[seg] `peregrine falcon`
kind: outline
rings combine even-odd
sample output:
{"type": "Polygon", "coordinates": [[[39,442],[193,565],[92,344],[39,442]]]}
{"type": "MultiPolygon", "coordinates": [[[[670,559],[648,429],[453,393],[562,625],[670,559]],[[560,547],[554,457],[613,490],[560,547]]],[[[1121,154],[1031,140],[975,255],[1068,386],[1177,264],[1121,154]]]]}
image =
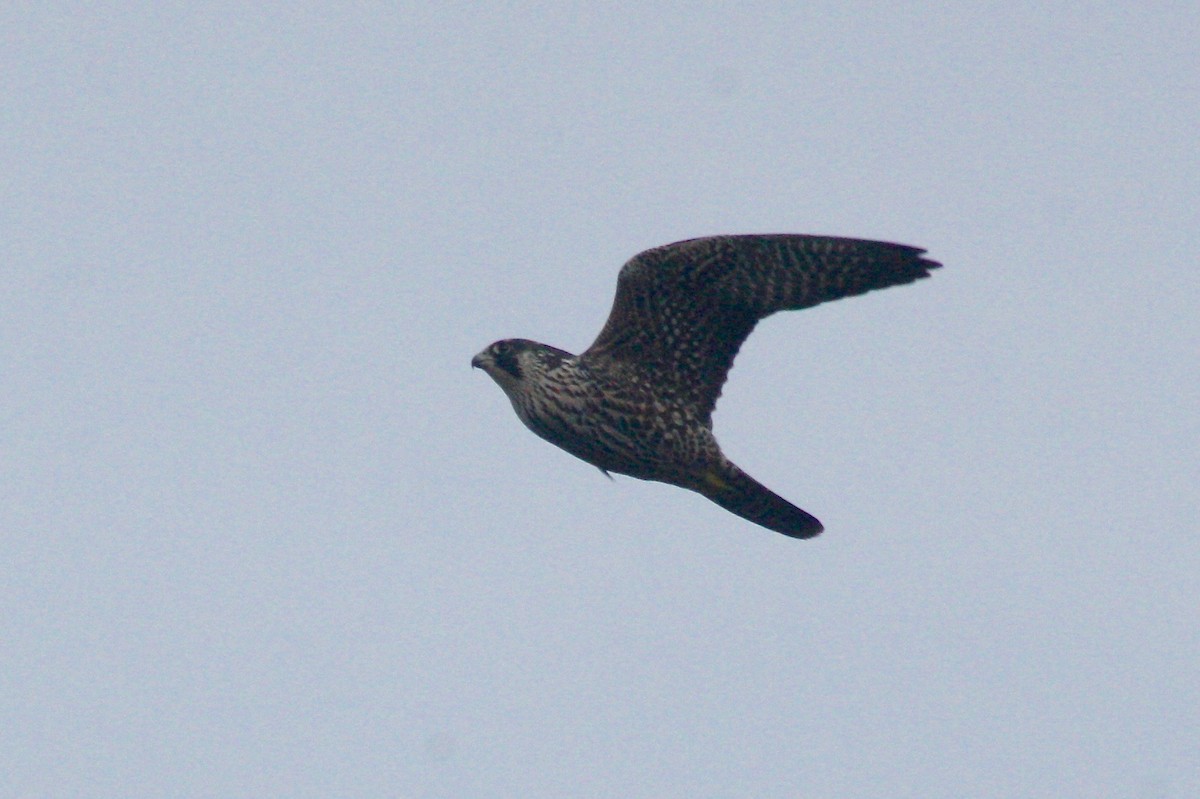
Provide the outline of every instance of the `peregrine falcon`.
{"type": "Polygon", "coordinates": [[[484,369],[506,393],[520,419],[532,432],[603,471],[673,484],[699,493],[726,509],[763,527],[796,538],[811,538],[824,530],[820,521],[759,484],[724,456],[712,432],[712,413],[737,352],[758,321],[778,311],[802,309],[828,301],[925,278],[939,263],[921,257],[925,250],[895,243],[809,235],[768,234],[715,236],[682,241],[644,251],[622,266],[610,315],[595,342],[579,356],[526,339],[497,340],[472,359],[472,366],[484,369]]]}

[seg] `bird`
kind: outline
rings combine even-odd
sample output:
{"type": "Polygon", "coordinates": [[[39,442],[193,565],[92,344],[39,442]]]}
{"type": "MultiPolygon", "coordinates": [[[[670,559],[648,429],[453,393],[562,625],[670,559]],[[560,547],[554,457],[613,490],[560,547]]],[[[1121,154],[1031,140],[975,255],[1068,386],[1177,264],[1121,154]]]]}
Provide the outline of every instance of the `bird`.
{"type": "Polygon", "coordinates": [[[596,340],[580,355],[523,338],[497,340],[472,358],[472,366],[483,369],[504,391],[521,421],[535,434],[599,469],[611,479],[610,472],[670,484],[694,491],[740,517],[792,538],[809,539],[824,531],[821,521],[751,478],[724,455],[712,431],[712,414],[739,349],[759,321],[779,311],[805,309],[829,301],[926,278],[941,263],[924,258],[925,249],[883,241],[801,234],[738,234],[693,238],[649,249],[634,256],[621,268],[611,312],[596,340]]]}

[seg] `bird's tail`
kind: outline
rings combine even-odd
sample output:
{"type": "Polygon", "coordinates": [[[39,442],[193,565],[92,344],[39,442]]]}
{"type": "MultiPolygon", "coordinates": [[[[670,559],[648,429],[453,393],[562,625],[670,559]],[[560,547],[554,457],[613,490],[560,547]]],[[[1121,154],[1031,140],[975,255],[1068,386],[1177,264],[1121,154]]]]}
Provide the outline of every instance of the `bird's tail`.
{"type": "Polygon", "coordinates": [[[733,464],[727,462],[723,468],[711,467],[702,474],[697,491],[728,511],[769,529],[796,538],[811,538],[822,532],[823,526],[820,521],[808,513],[780,497],[756,481],[733,464]]]}

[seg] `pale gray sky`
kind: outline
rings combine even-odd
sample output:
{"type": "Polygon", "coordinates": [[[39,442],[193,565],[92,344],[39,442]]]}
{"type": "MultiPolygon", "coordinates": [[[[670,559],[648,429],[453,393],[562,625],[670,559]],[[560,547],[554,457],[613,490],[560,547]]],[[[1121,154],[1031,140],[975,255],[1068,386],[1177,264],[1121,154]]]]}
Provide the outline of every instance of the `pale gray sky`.
{"type": "Polygon", "coordinates": [[[1200,12],[1194,4],[838,3],[435,4],[310,6],[18,4],[0,12],[4,201],[0,205],[0,797],[914,797],[1193,797],[1200,795],[1199,376],[1200,12]],[[926,282],[769,319],[746,344],[716,415],[716,431],[734,461],[824,522],[828,532],[808,543],[766,532],[685,491],[619,477],[615,483],[530,434],[470,356],[497,337],[525,336],[579,352],[601,328],[622,261],[644,248],[702,234],[769,231],[875,237],[923,246],[946,266],[926,282]]]}

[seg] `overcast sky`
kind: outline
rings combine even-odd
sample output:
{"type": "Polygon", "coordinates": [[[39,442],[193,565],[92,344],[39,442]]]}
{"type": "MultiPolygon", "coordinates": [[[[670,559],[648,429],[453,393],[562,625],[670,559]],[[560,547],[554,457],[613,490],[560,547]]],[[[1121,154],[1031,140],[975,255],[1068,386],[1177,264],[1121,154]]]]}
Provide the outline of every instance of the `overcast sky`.
{"type": "Polygon", "coordinates": [[[534,3],[373,5],[13,4],[2,11],[0,147],[0,797],[820,797],[1189,799],[1200,795],[1200,264],[1200,10],[1192,3],[763,3],[534,3]],[[685,490],[602,474],[529,433],[471,356],[496,338],[522,336],[581,352],[606,318],[620,264],[638,251],[685,237],[740,232],[828,233],[918,244],[946,265],[927,281],[769,319],[745,345],[714,420],[726,453],[759,480],[824,521],[823,536],[802,542],[764,531],[685,490]]]}

